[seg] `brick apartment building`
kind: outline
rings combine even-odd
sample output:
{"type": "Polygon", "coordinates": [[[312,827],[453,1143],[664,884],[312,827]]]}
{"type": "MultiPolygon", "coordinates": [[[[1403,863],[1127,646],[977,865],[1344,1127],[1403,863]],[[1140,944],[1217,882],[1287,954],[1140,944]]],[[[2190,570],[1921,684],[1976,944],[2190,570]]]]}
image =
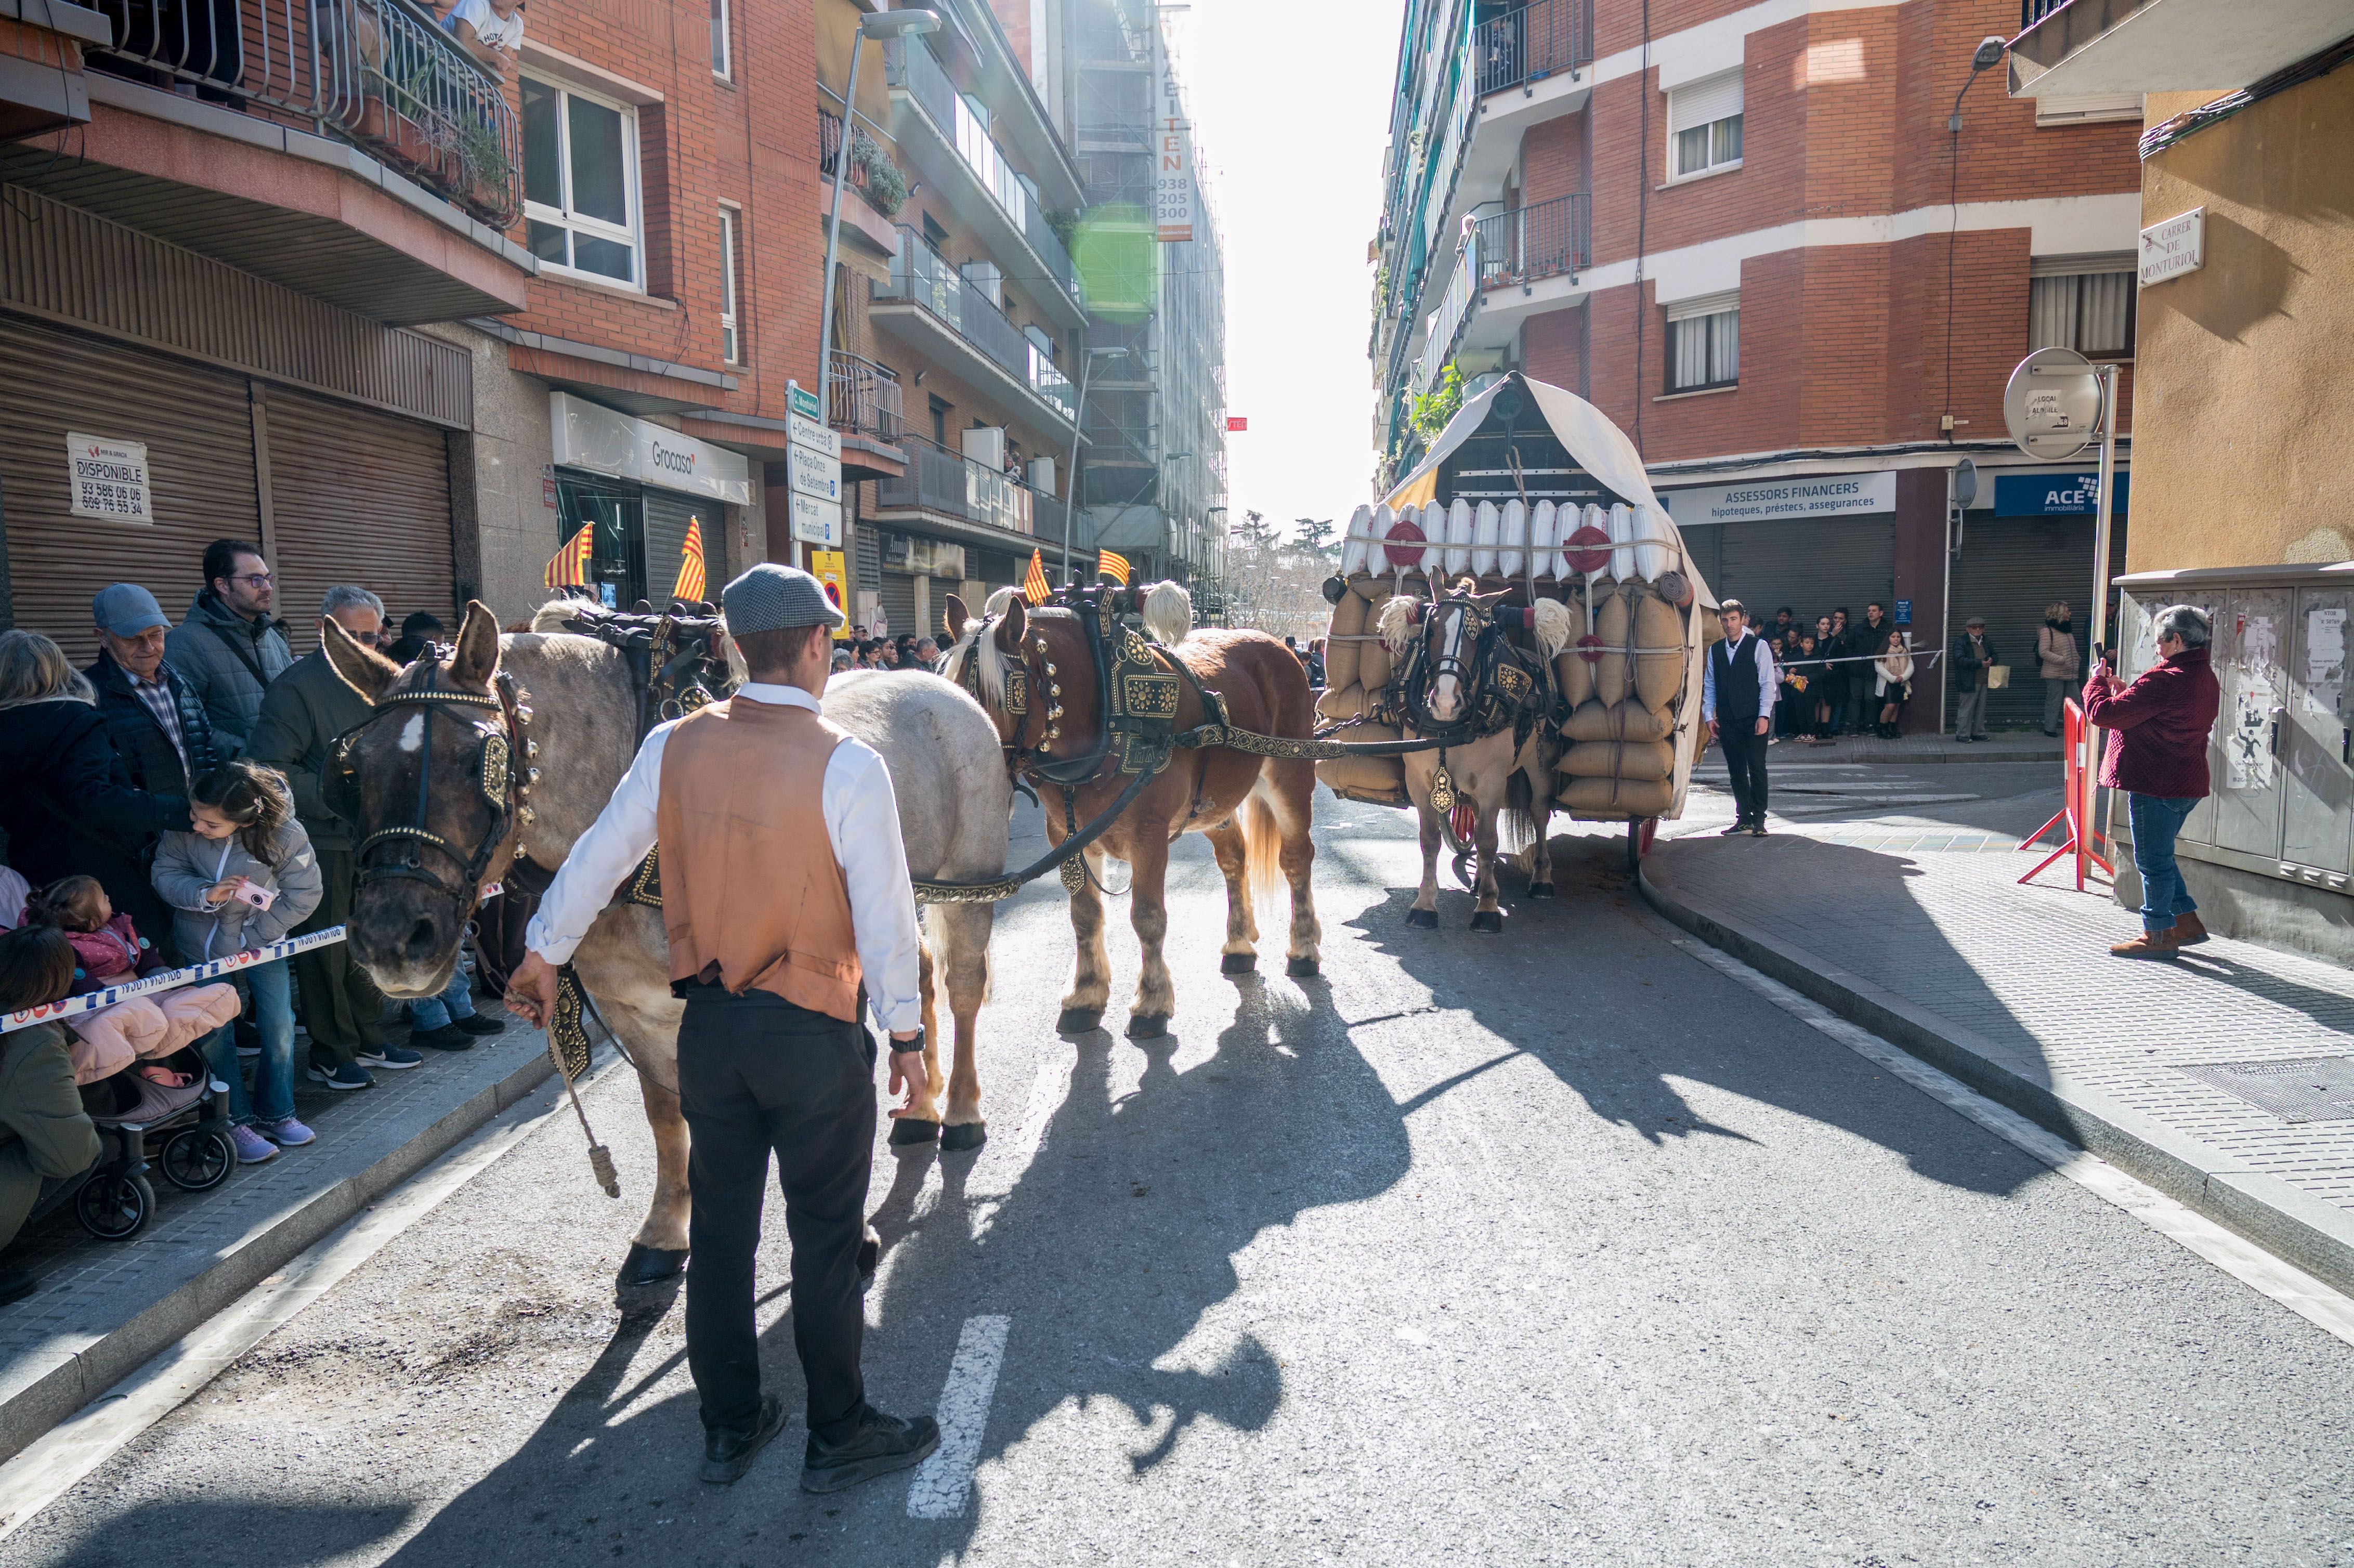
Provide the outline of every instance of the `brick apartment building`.
{"type": "MultiPolygon", "coordinates": [[[[1455,366],[1467,387],[1509,368],[1578,391],[1632,436],[1712,588],[1768,612],[1788,604],[1805,618],[1881,599],[1925,648],[1941,647],[1967,614],[1982,614],[2016,681],[1993,705],[1997,723],[2041,719],[2032,649],[2045,603],[2090,592],[2094,464],[2031,465],[2005,439],[2000,397],[2009,369],[2033,347],[2064,344],[2097,358],[2131,361],[2139,99],[2007,100],[1999,73],[1974,83],[1973,49],[2021,24],[2009,0],[1921,0],[1875,6],[1677,0],[1646,9],[1629,0],[1538,0],[1522,6],[1411,0],[1403,43],[1375,290],[1376,439],[1394,473],[1416,455],[1411,403],[1455,366]],[[1973,503],[1954,504],[1963,460],[1978,471],[1973,503]]],[[[1925,730],[1940,723],[1940,703],[1915,700],[1907,723],[1925,730]]],[[[2128,371],[2119,447],[2131,430],[2128,371]]]]}

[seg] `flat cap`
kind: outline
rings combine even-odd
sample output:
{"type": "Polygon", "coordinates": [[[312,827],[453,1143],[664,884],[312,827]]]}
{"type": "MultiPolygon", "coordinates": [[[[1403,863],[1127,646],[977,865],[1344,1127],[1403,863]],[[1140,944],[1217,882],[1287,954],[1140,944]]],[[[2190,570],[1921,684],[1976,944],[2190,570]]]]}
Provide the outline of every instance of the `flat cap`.
{"type": "Polygon", "coordinates": [[[820,579],[801,568],[772,562],[758,563],[725,587],[722,595],[724,615],[731,636],[760,631],[822,626],[832,629],[845,624],[844,613],[830,599],[820,579]]]}

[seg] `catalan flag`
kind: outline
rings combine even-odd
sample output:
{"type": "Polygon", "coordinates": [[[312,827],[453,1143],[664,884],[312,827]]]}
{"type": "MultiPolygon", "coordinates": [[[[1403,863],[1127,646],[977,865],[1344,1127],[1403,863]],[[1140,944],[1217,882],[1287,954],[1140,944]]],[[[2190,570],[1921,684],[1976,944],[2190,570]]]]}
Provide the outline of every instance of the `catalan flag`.
{"type": "Polygon", "coordinates": [[[585,524],[567,541],[548,565],[544,574],[544,585],[552,589],[564,588],[587,586],[593,545],[593,524],[585,524]]]}
{"type": "Polygon", "coordinates": [[[1098,563],[1099,575],[1111,579],[1124,587],[1129,584],[1132,573],[1130,563],[1124,556],[1108,550],[1100,550],[1098,563]]]}
{"type": "Polygon", "coordinates": [[[675,600],[694,604],[705,599],[706,586],[705,549],[698,519],[691,516],[683,546],[683,559],[672,597],[675,600]]]}
{"type": "Polygon", "coordinates": [[[1041,550],[1034,548],[1024,579],[1023,589],[1025,600],[1032,605],[1043,603],[1050,595],[1051,590],[1044,568],[1041,550]]]}

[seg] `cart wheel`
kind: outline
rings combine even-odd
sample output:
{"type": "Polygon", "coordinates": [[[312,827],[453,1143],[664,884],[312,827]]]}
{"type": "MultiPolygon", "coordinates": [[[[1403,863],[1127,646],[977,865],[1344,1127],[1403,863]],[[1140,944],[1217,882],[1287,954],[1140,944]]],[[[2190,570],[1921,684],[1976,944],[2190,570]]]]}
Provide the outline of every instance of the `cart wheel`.
{"type": "Polygon", "coordinates": [[[77,1218],[88,1232],[103,1240],[122,1240],[139,1232],[152,1217],[155,1202],[153,1187],[143,1176],[101,1174],[82,1186],[75,1200],[77,1218]]]}
{"type": "Polygon", "coordinates": [[[159,1164],[164,1178],[180,1191],[205,1192],[225,1181],[235,1163],[234,1150],[228,1137],[218,1129],[196,1128],[185,1129],[170,1137],[162,1150],[159,1164]]]}

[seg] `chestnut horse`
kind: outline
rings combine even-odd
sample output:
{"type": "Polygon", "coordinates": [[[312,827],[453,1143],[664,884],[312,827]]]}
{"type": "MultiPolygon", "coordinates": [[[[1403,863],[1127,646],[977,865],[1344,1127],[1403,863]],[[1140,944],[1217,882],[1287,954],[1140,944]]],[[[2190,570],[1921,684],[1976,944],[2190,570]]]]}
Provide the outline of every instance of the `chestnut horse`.
{"type": "MultiPolygon", "coordinates": [[[[1246,973],[1257,966],[1255,901],[1268,896],[1278,871],[1291,892],[1287,973],[1303,977],[1319,973],[1320,932],[1310,891],[1313,760],[1268,758],[1223,747],[1179,747],[1083,856],[1088,873],[1070,897],[1077,960],[1058,1027],[1068,1033],[1098,1028],[1110,996],[1101,876],[1108,857],[1132,867],[1131,919],[1141,950],[1141,967],[1127,1033],[1139,1040],[1165,1034],[1176,1003],[1162,950],[1168,924],[1164,887],[1170,845],[1186,831],[1207,836],[1229,893],[1223,971],[1246,973]]],[[[995,721],[1009,765],[1038,785],[1052,843],[1112,808],[1137,776],[1123,773],[1089,619],[1106,600],[1031,607],[1002,590],[985,619],[970,620],[957,596],[947,598],[947,629],[958,640],[942,662],[943,673],[976,694],[995,721]]],[[[1216,721],[1201,693],[1214,694],[1233,727],[1271,736],[1306,739],[1314,725],[1310,688],[1299,659],[1271,635],[1253,630],[1191,630],[1191,599],[1175,584],[1139,593],[1157,663],[1178,673],[1173,733],[1216,721]]],[[[1111,638],[1132,635],[1108,625],[1111,638]]]]}

